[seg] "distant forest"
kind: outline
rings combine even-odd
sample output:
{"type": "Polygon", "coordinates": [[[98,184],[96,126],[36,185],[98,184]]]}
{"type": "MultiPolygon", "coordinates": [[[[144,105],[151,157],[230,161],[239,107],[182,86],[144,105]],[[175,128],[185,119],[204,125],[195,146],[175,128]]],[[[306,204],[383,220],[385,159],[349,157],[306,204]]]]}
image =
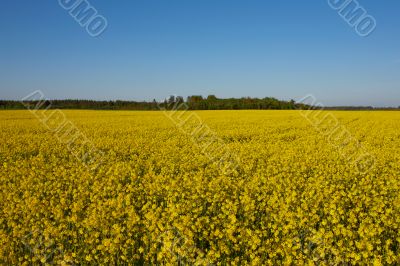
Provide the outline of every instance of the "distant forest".
{"type": "MultiPolygon", "coordinates": [[[[153,110],[168,109],[166,110],[176,109],[179,105],[180,109],[199,110],[241,110],[245,109],[272,110],[283,110],[308,109],[312,107],[301,103],[297,103],[293,100],[285,101],[270,97],[262,98],[252,98],[248,97],[238,98],[230,98],[222,99],[210,94],[208,97],[204,98],[201,96],[190,96],[185,100],[180,96],[171,96],[164,101],[160,102],[154,100],[150,102],[142,101],[124,101],[120,100],[112,101],[105,101],[83,100],[74,99],[58,100],[34,101],[18,101],[0,100],[0,109],[25,109],[29,106],[34,107],[38,105],[42,109],[81,109],[104,110],[153,110]]],[[[323,109],[334,110],[399,110],[399,108],[376,108],[369,106],[340,106],[336,107],[326,107],[323,109]]]]}

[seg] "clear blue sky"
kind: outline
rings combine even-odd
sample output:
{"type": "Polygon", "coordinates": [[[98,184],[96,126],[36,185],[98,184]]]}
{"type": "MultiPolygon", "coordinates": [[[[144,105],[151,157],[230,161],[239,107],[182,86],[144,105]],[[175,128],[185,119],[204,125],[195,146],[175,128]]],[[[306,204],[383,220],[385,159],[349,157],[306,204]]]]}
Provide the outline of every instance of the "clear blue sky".
{"type": "Polygon", "coordinates": [[[400,106],[400,2],[396,0],[359,0],[359,3],[377,20],[377,29],[367,38],[360,37],[325,1],[273,0],[117,0],[94,0],[88,1],[108,20],[109,28],[99,37],[93,38],[60,6],[57,0],[24,1],[20,0],[1,0],[0,5],[0,99],[19,99],[37,89],[42,90],[48,98],[112,99],[143,100],[162,99],[172,94],[185,96],[214,94],[218,97],[239,97],[243,96],[260,97],[272,96],[281,99],[298,99],[308,94],[313,94],[325,105],[355,105],[400,106]]]}

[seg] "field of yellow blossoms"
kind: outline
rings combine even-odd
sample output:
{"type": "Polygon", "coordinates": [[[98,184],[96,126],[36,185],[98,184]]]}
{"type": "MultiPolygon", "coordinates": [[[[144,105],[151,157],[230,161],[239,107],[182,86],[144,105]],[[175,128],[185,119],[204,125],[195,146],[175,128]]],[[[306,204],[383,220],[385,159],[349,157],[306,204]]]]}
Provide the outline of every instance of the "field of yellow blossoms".
{"type": "Polygon", "coordinates": [[[62,112],[86,139],[71,152],[68,142],[46,125],[56,118],[42,119],[28,110],[0,112],[0,265],[280,265],[400,265],[400,112],[330,112],[374,160],[374,165],[366,171],[359,171],[353,161],[342,154],[343,145],[332,145],[331,140],[298,111],[197,111],[197,115],[218,141],[210,142],[207,150],[184,129],[161,111],[83,111],[67,110],[62,112]],[[94,147],[102,162],[93,167],[85,156],[76,156],[76,152],[84,154],[89,147],[94,147]],[[222,151],[237,159],[238,165],[227,172],[223,166],[226,161],[218,159],[222,151]]]}

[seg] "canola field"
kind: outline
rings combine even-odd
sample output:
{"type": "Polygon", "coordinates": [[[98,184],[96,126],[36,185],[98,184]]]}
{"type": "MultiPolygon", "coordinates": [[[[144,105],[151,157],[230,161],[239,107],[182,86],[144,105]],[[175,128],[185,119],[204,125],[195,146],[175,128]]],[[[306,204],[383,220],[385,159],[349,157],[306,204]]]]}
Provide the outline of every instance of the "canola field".
{"type": "Polygon", "coordinates": [[[40,111],[0,111],[0,265],[366,265],[400,265],[400,112],[322,112],[338,119],[334,124],[312,122],[299,111],[197,111],[197,119],[187,123],[178,123],[164,112],[118,111],[61,111],[65,116],[47,116],[40,111]],[[348,141],[338,141],[340,135],[336,134],[336,142],[330,127],[339,126],[352,138],[348,141]],[[193,137],[196,120],[207,126],[206,136],[193,137]],[[74,128],[54,130],[61,119],[66,119],[74,128]],[[360,168],[356,156],[367,155],[371,164],[360,168]]]}

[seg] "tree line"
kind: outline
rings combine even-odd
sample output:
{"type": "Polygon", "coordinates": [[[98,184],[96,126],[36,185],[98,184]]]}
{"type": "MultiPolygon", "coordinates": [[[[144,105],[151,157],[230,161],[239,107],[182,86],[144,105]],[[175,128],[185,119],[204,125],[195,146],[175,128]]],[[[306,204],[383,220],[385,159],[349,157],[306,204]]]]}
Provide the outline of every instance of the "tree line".
{"type": "Polygon", "coordinates": [[[45,109],[83,109],[106,110],[155,110],[166,109],[170,110],[176,108],[194,110],[230,110],[253,109],[275,109],[279,110],[294,109],[305,109],[309,107],[305,105],[297,103],[293,100],[289,101],[284,101],[269,97],[263,98],[250,98],[250,97],[222,99],[210,94],[208,97],[204,98],[201,96],[189,96],[186,100],[181,96],[171,96],[163,101],[159,102],[155,100],[149,102],[143,101],[125,101],[121,100],[111,101],[79,100],[74,99],[37,101],[20,101],[0,100],[0,109],[26,109],[27,107],[45,109]]]}
{"type": "MultiPolygon", "coordinates": [[[[159,102],[155,100],[149,102],[145,101],[127,101],[123,100],[107,101],[83,100],[76,99],[36,101],[24,101],[0,100],[0,109],[24,109],[28,108],[53,109],[81,109],[104,110],[161,110],[165,109],[169,110],[174,109],[205,110],[241,110],[245,109],[249,110],[253,109],[264,110],[282,110],[309,109],[312,107],[302,103],[298,103],[293,100],[287,101],[279,100],[273,97],[257,98],[246,97],[238,98],[218,98],[214,95],[210,95],[206,97],[199,95],[194,95],[186,98],[186,100],[181,96],[171,96],[163,101],[159,102]]],[[[397,108],[392,107],[384,108],[376,108],[369,106],[339,106],[337,107],[325,107],[321,109],[334,110],[399,110],[400,106],[397,108]]]]}

